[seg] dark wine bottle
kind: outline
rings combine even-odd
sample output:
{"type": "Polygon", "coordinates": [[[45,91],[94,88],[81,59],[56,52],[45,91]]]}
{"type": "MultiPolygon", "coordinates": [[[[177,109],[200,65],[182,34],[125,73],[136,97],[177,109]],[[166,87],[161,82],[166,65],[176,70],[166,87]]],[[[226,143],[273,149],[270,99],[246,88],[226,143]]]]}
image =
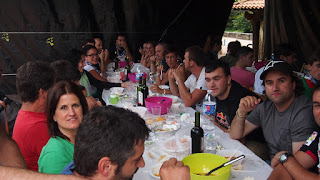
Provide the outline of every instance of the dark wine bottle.
{"type": "Polygon", "coordinates": [[[119,59],[117,53],[117,51],[115,51],[115,57],[114,61],[115,63],[115,67],[114,71],[118,71],[117,70],[119,67],[119,59]]]}
{"type": "Polygon", "coordinates": [[[142,80],[142,76],[140,76],[139,79],[139,85],[137,87],[137,102],[138,106],[142,106],[144,105],[143,96],[144,96],[143,93],[143,87],[142,80]]]}
{"type": "Polygon", "coordinates": [[[148,96],[149,92],[149,90],[146,84],[146,77],[144,74],[143,81],[143,87],[142,85],[143,93],[143,106],[145,106],[145,100],[148,96]]]}
{"type": "Polygon", "coordinates": [[[128,57],[126,57],[126,61],[125,72],[126,80],[129,80],[129,73],[131,73],[131,69],[128,57]]]}
{"type": "Polygon", "coordinates": [[[202,153],[203,151],[203,140],[204,132],[202,128],[200,126],[200,112],[195,112],[195,125],[191,130],[192,148],[191,146],[192,153],[202,153]]]}

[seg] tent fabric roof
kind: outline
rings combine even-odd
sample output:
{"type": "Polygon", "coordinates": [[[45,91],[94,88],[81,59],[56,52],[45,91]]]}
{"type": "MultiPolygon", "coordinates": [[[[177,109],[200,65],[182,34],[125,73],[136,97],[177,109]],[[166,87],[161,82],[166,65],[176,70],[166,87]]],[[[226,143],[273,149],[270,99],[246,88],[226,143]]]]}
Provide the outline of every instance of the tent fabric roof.
{"type": "Polygon", "coordinates": [[[239,1],[234,3],[232,8],[234,9],[249,10],[260,9],[264,9],[265,4],[265,0],[239,0],[239,1]]]}

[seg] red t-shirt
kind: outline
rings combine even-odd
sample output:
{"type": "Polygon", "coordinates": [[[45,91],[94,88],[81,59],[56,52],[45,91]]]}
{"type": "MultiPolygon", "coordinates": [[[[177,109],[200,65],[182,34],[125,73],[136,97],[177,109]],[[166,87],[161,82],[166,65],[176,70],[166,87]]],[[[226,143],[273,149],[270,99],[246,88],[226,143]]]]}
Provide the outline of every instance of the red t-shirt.
{"type": "Polygon", "coordinates": [[[235,81],[239,83],[241,85],[247,88],[253,87],[255,79],[255,74],[252,72],[239,68],[231,67],[230,70],[231,74],[231,78],[235,81]]]}
{"type": "Polygon", "coordinates": [[[13,138],[18,145],[26,163],[29,170],[38,171],[38,166],[37,162],[42,150],[43,146],[45,146],[49,139],[49,135],[47,125],[47,120],[45,113],[37,113],[28,111],[24,111],[20,110],[18,113],[15,124],[13,132],[13,138]]]}

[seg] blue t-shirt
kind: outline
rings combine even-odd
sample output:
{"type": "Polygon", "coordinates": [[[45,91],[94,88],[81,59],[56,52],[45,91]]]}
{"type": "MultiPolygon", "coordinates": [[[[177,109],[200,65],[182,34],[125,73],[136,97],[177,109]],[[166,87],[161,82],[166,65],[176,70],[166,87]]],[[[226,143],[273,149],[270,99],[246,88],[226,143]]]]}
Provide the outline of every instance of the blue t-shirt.
{"type": "Polygon", "coordinates": [[[72,161],[66,166],[65,167],[62,171],[61,174],[68,175],[75,175],[72,173],[75,168],[74,165],[74,161],[72,161]]]}

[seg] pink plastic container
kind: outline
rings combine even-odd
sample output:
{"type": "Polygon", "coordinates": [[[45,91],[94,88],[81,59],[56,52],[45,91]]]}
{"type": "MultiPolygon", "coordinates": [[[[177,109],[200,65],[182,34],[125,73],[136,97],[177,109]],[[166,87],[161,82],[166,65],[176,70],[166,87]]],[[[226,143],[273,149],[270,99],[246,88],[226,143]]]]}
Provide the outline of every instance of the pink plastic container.
{"type": "Polygon", "coordinates": [[[161,115],[162,115],[167,113],[167,109],[170,108],[171,108],[172,103],[172,99],[167,97],[149,97],[145,99],[145,104],[147,109],[148,107],[149,112],[153,113],[152,112],[151,107],[156,106],[161,106],[161,115]]]}
{"type": "MultiPolygon", "coordinates": [[[[136,80],[136,77],[135,73],[129,73],[128,77],[129,75],[129,80],[134,83],[139,83],[139,80],[136,80]]],[[[148,74],[144,73],[144,77],[145,76],[148,74]]]]}

